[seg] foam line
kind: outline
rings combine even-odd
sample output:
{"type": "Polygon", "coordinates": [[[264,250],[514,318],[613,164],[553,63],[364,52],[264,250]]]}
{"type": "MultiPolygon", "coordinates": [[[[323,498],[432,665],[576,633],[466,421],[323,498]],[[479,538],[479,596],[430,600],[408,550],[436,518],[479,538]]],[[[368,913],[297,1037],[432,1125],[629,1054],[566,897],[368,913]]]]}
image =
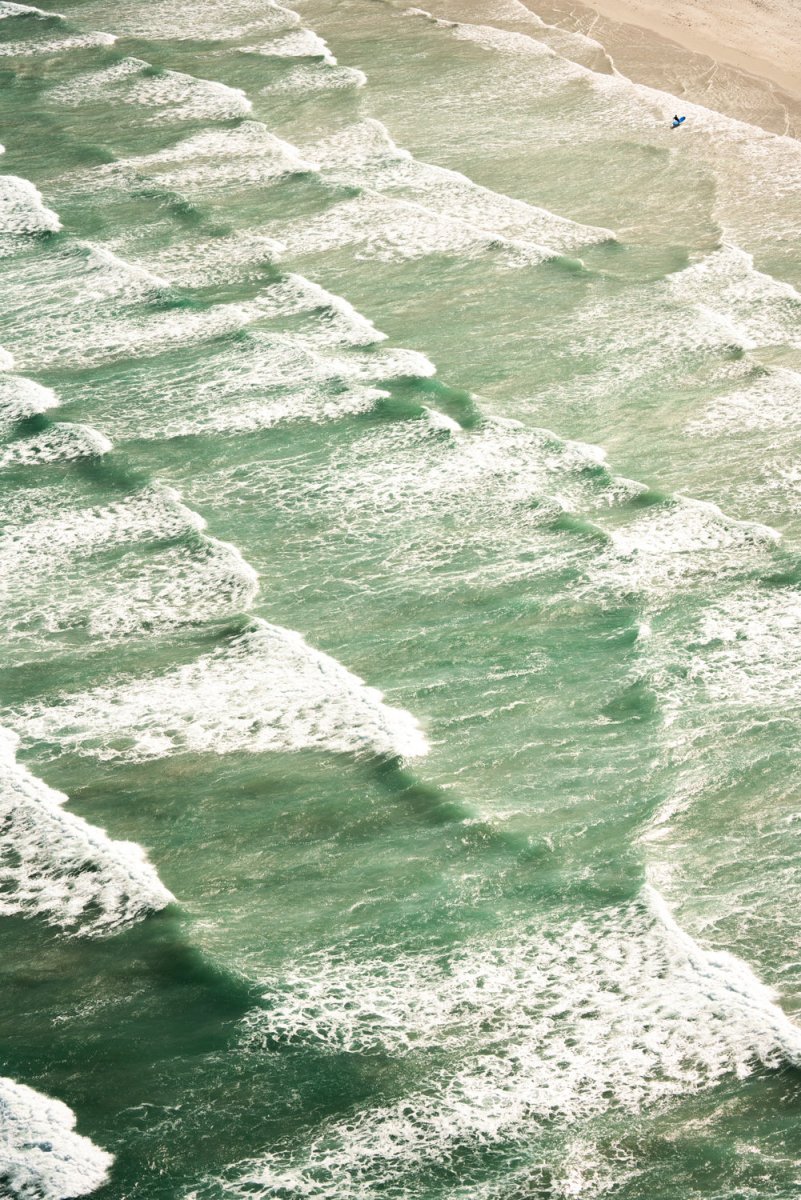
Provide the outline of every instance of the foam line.
{"type": "Polygon", "coordinates": [[[104,423],[114,437],[157,439],[209,432],[245,432],[292,420],[322,422],[371,409],[384,392],[383,384],[398,377],[428,378],[436,369],[426,357],[410,350],[380,346],[385,336],[341,299],[296,276],[265,290],[255,302],[265,319],[290,316],[303,317],[292,334],[252,328],[244,337],[202,349],[196,359],[175,369],[166,363],[146,363],[126,371],[126,386],[107,400],[104,423]]]}
{"type": "Polygon", "coordinates": [[[180,240],[155,251],[152,244],[164,233],[168,236],[173,232],[167,225],[155,224],[138,229],[130,236],[119,241],[114,247],[127,255],[129,261],[142,259],[159,272],[168,276],[175,286],[199,289],[217,285],[228,285],[240,278],[250,278],[268,264],[279,261],[284,249],[283,244],[261,230],[252,228],[215,237],[204,238],[198,234],[189,245],[180,240]]]}
{"type": "Polygon", "coordinates": [[[696,306],[700,311],[711,310],[725,321],[738,344],[747,349],[784,343],[801,349],[801,296],[795,288],[755,269],[753,256],[732,244],[725,244],[722,248],[682,271],[668,277],[665,287],[669,298],[683,306],[696,306]]]}
{"type": "Polygon", "coordinates": [[[548,254],[565,253],[584,245],[614,239],[610,229],[582,225],[520,200],[514,199],[476,184],[462,173],[417,161],[408,151],[396,145],[385,126],[375,119],[368,118],[316,143],[307,150],[308,157],[318,164],[323,176],[339,183],[393,195],[424,207],[437,217],[460,222],[484,231],[488,235],[545,247],[548,254]]]}
{"type": "Polygon", "coordinates": [[[0,1080],[0,1190],[14,1200],[60,1200],[88,1194],[106,1182],[114,1157],[97,1147],[89,1139],[75,1133],[75,1115],[65,1104],[3,1076],[0,1080]]]}
{"type": "Polygon", "coordinates": [[[532,57],[546,58],[549,69],[546,76],[549,83],[577,77],[569,68],[574,65],[597,73],[618,74],[611,57],[600,42],[584,34],[547,23],[515,0],[505,4],[498,4],[489,11],[482,9],[481,16],[535,27],[536,33],[508,31],[491,26],[451,21],[435,17],[428,13],[407,10],[408,14],[425,16],[435,25],[452,31],[455,37],[478,44],[484,48],[519,56],[532,57]]]}
{"type": "MultiPolygon", "coordinates": [[[[315,525],[332,529],[345,522],[350,546],[359,538],[367,548],[378,538],[398,556],[397,580],[407,575],[418,556],[431,556],[440,568],[451,557],[458,561],[467,549],[488,551],[531,572],[528,553],[519,558],[527,537],[566,511],[602,511],[643,491],[643,486],[612,475],[599,448],[562,440],[548,432],[495,417],[467,431],[443,414],[427,410],[422,417],[362,430],[334,453],[324,472],[319,471],[314,492],[293,500],[294,508],[306,507],[315,525]],[[448,513],[448,538],[442,539],[442,518],[448,513]]],[[[249,475],[248,486],[257,486],[258,474],[249,475]]]]}
{"type": "Polygon", "coordinates": [[[281,226],[278,232],[286,251],[292,255],[317,254],[341,247],[356,247],[358,259],[376,259],[387,262],[402,261],[432,254],[455,254],[463,258],[489,252],[499,253],[509,266],[527,266],[540,263],[554,256],[555,251],[535,243],[509,239],[461,218],[433,212],[422,204],[364,191],[360,196],[338,204],[319,215],[281,226]]]}
{"type": "Polygon", "coordinates": [[[83,626],[96,638],[115,639],[145,630],[152,632],[234,615],[250,607],[258,589],[258,577],[234,547],[206,534],[203,520],[184,505],[172,489],[149,488],[125,503],[99,508],[36,514],[8,527],[0,538],[0,606],[9,643],[20,642],[28,655],[46,638],[83,626]],[[113,578],[108,579],[104,556],[112,549],[119,551],[113,578]],[[150,543],[154,544],[143,558],[141,551],[150,543]]]}
{"type": "Polygon", "coordinates": [[[90,182],[96,178],[118,179],[128,189],[132,179],[147,178],[163,187],[191,194],[202,194],[226,191],[235,186],[254,186],[267,185],[289,174],[314,170],[314,164],[304,159],[294,146],[270,133],[262,122],[247,119],[234,129],[209,129],[190,136],[173,146],[149,155],[126,159],[94,169],[87,177],[90,182]]]}
{"type": "Polygon", "coordinates": [[[371,411],[379,400],[386,398],[391,394],[382,389],[366,387],[356,384],[333,395],[326,386],[297,387],[286,393],[250,399],[241,396],[236,403],[221,409],[214,403],[205,411],[188,411],[184,414],[172,414],[160,429],[154,428],[146,435],[154,438],[177,437],[217,434],[243,434],[265,429],[281,424],[297,422],[324,423],[371,411]]]}
{"type": "Polygon", "coordinates": [[[311,336],[319,344],[343,344],[355,346],[369,346],[387,339],[387,335],[376,328],[372,321],[357,311],[346,299],[329,291],[318,284],[298,274],[290,273],[281,281],[262,293],[259,299],[265,315],[289,316],[302,313],[314,314],[319,319],[311,336]]]}
{"type": "Polygon", "coordinates": [[[773,410],[777,424],[791,423],[794,374],[788,370],[767,372],[753,352],[776,346],[798,348],[801,337],[801,295],[790,285],[756,270],[751,255],[728,243],[688,267],[608,300],[588,303],[575,311],[567,348],[578,358],[590,353],[599,365],[591,373],[577,373],[554,390],[573,406],[584,395],[602,404],[609,395],[629,391],[634,401],[645,386],[662,392],[673,378],[678,389],[686,389],[689,376],[706,390],[731,392],[734,384],[747,385],[727,399],[727,394],[714,400],[705,415],[688,423],[688,432],[705,435],[717,428],[737,428],[751,407],[748,427],[757,427],[759,401],[765,399],[766,428],[774,427],[767,415],[773,410]],[[771,403],[774,383],[778,404],[771,403]]]}
{"type": "Polygon", "coordinates": [[[308,28],[300,27],[270,40],[269,42],[254,46],[242,47],[240,52],[280,58],[316,58],[331,66],[337,66],[337,61],[324,40],[308,28]]]}
{"type": "Polygon", "coordinates": [[[685,432],[691,435],[703,437],[717,437],[723,434],[737,434],[768,430],[796,430],[801,428],[801,373],[785,368],[769,368],[752,366],[745,386],[729,391],[712,399],[701,415],[687,422],[685,432]]]}
{"type": "Polygon", "coordinates": [[[741,521],[729,517],[713,504],[675,495],[644,510],[632,520],[611,530],[609,548],[593,565],[590,575],[590,587],[608,594],[610,588],[625,595],[636,593],[650,602],[676,592],[699,578],[721,580],[727,577],[736,578],[751,570],[770,570],[775,564],[775,549],[781,538],[777,531],[761,523],[741,521]]]}
{"type": "Polygon", "coordinates": [[[30,371],[51,367],[55,356],[61,365],[82,366],[128,357],[138,357],[238,330],[262,317],[257,303],[223,303],[204,308],[164,307],[161,303],[172,289],[169,281],[144,268],[126,262],[105,247],[79,243],[66,246],[23,266],[5,270],[6,295],[13,299],[14,317],[7,332],[18,363],[30,371]]]}
{"type": "Polygon", "coordinates": [[[102,103],[106,106],[115,102],[157,110],[145,123],[164,123],[183,120],[225,120],[250,115],[252,104],[240,89],[171,70],[155,73],[146,61],[130,57],[103,70],[82,74],[68,83],[57,86],[48,95],[48,102],[69,107],[79,107],[87,103],[102,103]]]}
{"type": "Polygon", "coordinates": [[[0,730],[0,910],[0,915],[38,916],[71,935],[100,936],[116,933],[171,903],[173,895],[164,887],[142,849],[132,843],[112,841],[105,832],[61,808],[68,798],[44,784],[16,761],[16,740],[7,730],[0,730]]]}
{"type": "MultiPolygon", "coordinates": [[[[605,1113],[631,1114],[664,1107],[728,1078],[801,1062],[801,1032],[744,963],[730,955],[707,951],[678,927],[659,894],[647,885],[635,901],[585,915],[567,909],[521,927],[519,919],[446,954],[409,954],[371,960],[347,946],[311,956],[273,981],[262,1011],[252,1013],[245,1022],[245,1041],[255,1055],[283,1045],[310,1045],[319,1053],[412,1057],[419,1071],[428,1060],[432,1065],[417,1089],[390,1103],[361,1109],[326,1124],[305,1145],[290,1144],[230,1168],[220,1180],[196,1195],[255,1196],[265,1200],[291,1194],[323,1200],[356,1200],[401,1189],[426,1195],[429,1182],[459,1163],[458,1181],[464,1192],[486,1179],[486,1154],[494,1150],[553,1168],[558,1183],[564,1144],[542,1139],[543,1132],[580,1126],[605,1113]]],[[[573,1196],[566,1179],[551,1195],[573,1196]]]]}
{"type": "Polygon", "coordinates": [[[0,470],[13,466],[61,462],[103,456],[112,449],[112,442],[102,434],[88,426],[64,422],[52,426],[42,433],[15,441],[0,450],[0,470]]]}
{"type": "Polygon", "coordinates": [[[56,213],[44,206],[40,192],[28,181],[12,175],[0,175],[0,234],[34,234],[61,230],[61,223],[56,213]]]}
{"type": "Polygon", "coordinates": [[[338,90],[364,87],[367,82],[367,74],[356,68],[333,66],[325,64],[298,65],[260,90],[262,95],[285,92],[317,92],[329,90],[338,90]]]}
{"type": "Polygon", "coordinates": [[[734,721],[736,713],[764,710],[795,716],[801,697],[801,689],[796,664],[801,647],[801,595],[796,587],[777,588],[751,583],[724,597],[711,598],[689,629],[685,625],[680,634],[683,645],[664,644],[664,633],[658,641],[655,654],[668,653],[672,662],[684,662],[686,686],[673,685],[674,702],[688,702],[694,719],[699,720],[694,706],[701,697],[706,718],[734,721]]]}
{"type": "Polygon", "coordinates": [[[601,57],[605,66],[609,66],[609,60],[602,48],[579,35],[572,35],[563,30],[554,30],[531,13],[538,31],[544,34],[555,33],[559,51],[537,37],[527,33],[502,29],[495,26],[442,19],[422,9],[408,9],[405,15],[421,17],[449,33],[458,40],[469,42],[488,50],[536,60],[538,70],[537,87],[548,87],[582,77],[583,72],[589,70],[564,54],[565,48],[584,57],[589,49],[594,58],[601,57]]]}
{"type": "Polygon", "coordinates": [[[0,43],[0,57],[20,57],[49,56],[72,51],[113,45],[117,40],[114,35],[101,32],[89,32],[80,34],[66,35],[57,39],[0,43]]]}
{"type": "MultiPolygon", "coordinates": [[[[114,23],[118,33],[148,40],[185,41],[233,41],[294,28],[300,25],[300,17],[296,12],[271,0],[254,7],[252,0],[174,0],[168,5],[154,5],[148,0],[134,0],[129,4],[114,11],[114,23]]],[[[108,19],[108,5],[99,0],[91,9],[92,19],[108,19]]],[[[84,4],[81,9],[85,12],[88,6],[84,4]]]]}
{"type": "Polygon", "coordinates": [[[0,374],[0,436],[6,436],[17,422],[59,406],[60,401],[54,392],[25,377],[0,374]]]}
{"type": "Polygon", "coordinates": [[[333,659],[309,646],[300,634],[257,620],[251,628],[213,653],[165,674],[128,679],[73,696],[64,695],[55,706],[31,706],[16,713],[12,721],[27,739],[105,760],[122,759],[141,761],[177,753],[215,754],[313,749],[366,755],[415,756],[427,752],[425,738],[411,714],[385,705],[382,696],[333,659]]]}
{"type": "Polygon", "coordinates": [[[64,21],[67,19],[62,15],[54,12],[49,12],[36,7],[12,2],[9,0],[1,0],[0,5],[0,19],[22,16],[27,16],[32,15],[40,18],[53,19],[64,21]]]}

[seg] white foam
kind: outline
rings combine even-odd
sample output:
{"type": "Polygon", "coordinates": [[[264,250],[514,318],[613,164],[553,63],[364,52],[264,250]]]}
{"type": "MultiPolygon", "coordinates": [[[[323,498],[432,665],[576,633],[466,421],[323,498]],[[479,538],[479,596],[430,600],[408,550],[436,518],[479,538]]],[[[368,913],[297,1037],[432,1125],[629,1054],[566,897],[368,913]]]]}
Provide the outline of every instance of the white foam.
{"type": "MultiPolygon", "coordinates": [[[[482,13],[491,20],[496,20],[528,24],[540,29],[547,28],[543,20],[519,0],[482,0],[481,7],[482,13]]],[[[418,16],[428,20],[432,23],[447,28],[455,26],[457,22],[446,18],[436,16],[429,11],[418,7],[409,7],[402,11],[404,16],[418,16]]]]}
{"type": "MultiPolygon", "coordinates": [[[[540,1162],[551,1152],[558,1185],[562,1142],[544,1143],[537,1133],[569,1130],[608,1110],[631,1115],[714,1086],[726,1076],[744,1077],[759,1068],[801,1063],[801,1033],[744,963],[730,955],[706,951],[678,927],[658,894],[647,886],[638,900],[589,915],[549,912],[541,925],[511,923],[445,954],[397,955],[386,961],[335,951],[310,957],[272,982],[264,1010],[247,1019],[247,1039],[255,1054],[264,1042],[312,1045],[319,1052],[413,1056],[418,1072],[432,1062],[417,1088],[394,1101],[329,1121],[306,1145],[287,1145],[226,1171],[222,1194],[273,1197],[289,1194],[328,1200],[359,1200],[400,1187],[424,1193],[428,1176],[459,1163],[459,1183],[469,1195],[473,1169],[484,1179],[487,1152],[495,1148],[540,1162]]],[[[571,1172],[563,1173],[558,1197],[571,1195],[571,1172]]]]}
{"type": "MultiPolygon", "coordinates": [[[[584,396],[606,406],[610,397],[630,392],[636,401],[644,388],[660,393],[698,388],[704,398],[715,391],[726,393],[711,403],[707,414],[687,424],[688,432],[705,434],[727,420],[726,413],[733,384],[747,384],[758,372],[765,375],[751,352],[762,346],[798,345],[801,297],[792,287],[755,270],[751,256],[729,245],[663,280],[631,288],[609,300],[593,301],[573,311],[567,349],[578,358],[591,354],[598,364],[595,370],[576,374],[551,392],[573,406],[584,396]]],[[[749,406],[752,385],[733,397],[732,428],[737,428],[738,406],[749,406]]],[[[792,394],[790,374],[776,373],[777,385],[792,394]]],[[[760,392],[752,400],[758,405],[760,392]]]]}
{"type": "Polygon", "coordinates": [[[19,376],[0,376],[0,436],[6,436],[16,423],[31,416],[42,413],[59,405],[60,401],[54,392],[29,379],[19,376]]]}
{"type": "MultiPolygon", "coordinates": [[[[121,502],[89,509],[58,508],[56,512],[29,516],[19,527],[6,528],[0,541],[0,577],[7,579],[17,564],[21,572],[30,576],[41,556],[57,554],[61,557],[76,555],[85,557],[100,549],[148,540],[161,541],[180,537],[189,533],[201,533],[207,528],[202,518],[183,504],[178,493],[171,488],[151,487],[121,502]]],[[[47,564],[43,561],[42,569],[47,569],[47,564]]]]}
{"type": "Polygon", "coordinates": [[[309,501],[318,518],[346,520],[350,539],[361,536],[370,544],[379,530],[386,541],[395,534],[400,555],[407,554],[412,544],[421,552],[425,543],[439,561],[458,556],[465,545],[518,554],[527,552],[526,531],[536,530],[564,510],[602,508],[643,489],[610,476],[598,447],[561,441],[548,432],[497,419],[486,420],[479,428],[466,431],[446,415],[428,410],[427,419],[399,422],[365,431],[336,452],[309,501]],[[443,540],[441,519],[448,513],[448,536],[443,540]]]}
{"type": "Polygon", "coordinates": [[[87,1138],[74,1133],[75,1115],[65,1104],[8,1078],[0,1078],[0,1188],[12,1200],[66,1200],[70,1197],[85,1195],[99,1187],[107,1180],[113,1156],[97,1147],[87,1138]]]}
{"type": "MultiPolygon", "coordinates": [[[[313,531],[311,544],[304,539],[305,553],[314,553],[318,542],[328,558],[341,563],[337,571],[351,570],[356,554],[365,579],[375,574],[380,590],[432,596],[532,579],[550,572],[587,569],[588,542],[580,537],[566,539],[558,524],[565,510],[582,513],[604,511],[642,491],[642,486],[612,476],[599,460],[598,449],[561,442],[549,433],[493,420],[467,431],[442,413],[429,411],[421,418],[350,429],[347,443],[334,446],[329,458],[315,470],[314,487],[298,492],[291,464],[286,473],[275,462],[199,479],[196,485],[205,496],[252,504],[256,495],[287,514],[287,520],[313,531]]],[[[596,536],[591,545],[590,565],[598,559],[596,536]]]]}
{"type": "Polygon", "coordinates": [[[540,208],[480,186],[458,172],[420,162],[394,143],[386,128],[378,121],[367,119],[317,143],[308,150],[309,157],[318,163],[323,176],[340,183],[391,194],[429,209],[432,220],[437,217],[461,223],[484,232],[488,237],[503,238],[544,249],[544,254],[564,253],[584,245],[611,239],[614,235],[608,229],[581,225],[540,208]]]}
{"type": "Polygon", "coordinates": [[[149,155],[123,160],[97,168],[87,177],[118,178],[127,188],[132,178],[145,177],[163,187],[191,193],[210,193],[229,190],[235,186],[255,186],[269,184],[288,174],[313,170],[315,165],[303,159],[295,147],[275,136],[260,121],[243,121],[235,129],[209,129],[190,136],[173,146],[149,155]]]}
{"type": "MultiPolygon", "coordinates": [[[[118,33],[146,39],[220,41],[230,41],[297,26],[301,20],[296,12],[270,0],[255,7],[251,0],[176,0],[168,6],[153,5],[149,0],[134,0],[114,12],[114,24],[118,33]]],[[[85,20],[93,19],[108,20],[108,8],[103,0],[99,0],[93,7],[82,5],[82,14],[85,20]]]]}
{"type": "Polygon", "coordinates": [[[257,303],[264,317],[295,315],[306,319],[292,334],[251,329],[246,336],[205,348],[193,362],[144,364],[130,374],[125,388],[107,398],[102,421],[113,437],[160,438],[207,432],[242,432],[292,420],[326,421],[371,408],[383,393],[382,383],[401,377],[430,377],[436,368],[425,356],[411,350],[379,346],[384,336],[342,299],[295,275],[265,290],[257,303]]]}
{"type": "Polygon", "coordinates": [[[291,273],[262,293],[259,299],[265,315],[273,316],[278,315],[289,316],[301,313],[311,313],[317,317],[315,328],[306,335],[318,345],[339,345],[368,346],[386,340],[387,335],[376,329],[373,322],[358,312],[346,299],[295,273],[291,273]]]}
{"type": "Polygon", "coordinates": [[[168,281],[123,260],[104,246],[77,242],[60,246],[49,253],[7,268],[5,275],[7,293],[14,298],[15,323],[37,323],[49,320],[63,322],[71,317],[74,325],[80,318],[73,310],[83,311],[112,301],[119,309],[162,299],[169,286],[168,281]]]}
{"type": "Polygon", "coordinates": [[[3,843],[0,847],[0,915],[37,916],[71,934],[85,936],[109,935],[129,926],[174,900],[138,845],[110,840],[105,832],[62,808],[68,797],[46,786],[15,760],[15,739],[0,729],[0,825],[3,843]]]}
{"type": "Polygon", "coordinates": [[[302,57],[317,58],[331,66],[337,66],[337,60],[331,53],[325,41],[310,29],[304,27],[300,27],[272,39],[268,42],[254,46],[242,47],[242,52],[280,58],[298,58],[302,57]]]}
{"type": "Polygon", "coordinates": [[[7,529],[0,540],[1,575],[0,604],[9,647],[20,642],[23,654],[47,653],[50,637],[82,627],[94,638],[113,639],[143,631],[157,631],[230,616],[250,607],[258,589],[258,578],[233,545],[208,536],[202,519],[182,504],[177,494],[168,489],[148,489],[127,502],[103,508],[76,510],[37,516],[7,529]],[[105,554],[115,550],[114,572],[109,576],[105,554]]]}
{"type": "Polygon", "coordinates": [[[375,388],[353,387],[341,393],[332,395],[315,388],[299,388],[288,395],[262,399],[238,405],[235,409],[222,411],[214,407],[206,413],[167,420],[160,436],[172,437],[215,434],[245,434],[280,424],[296,422],[323,423],[371,411],[378,401],[389,396],[388,392],[375,388]]]}
{"type": "Polygon", "coordinates": [[[694,690],[701,688],[706,701],[721,705],[730,712],[745,706],[780,710],[786,714],[801,702],[801,684],[796,667],[801,644],[801,594],[794,588],[771,588],[749,585],[723,600],[710,602],[701,616],[697,628],[686,637],[691,649],[688,668],[694,690]]]}
{"type": "Polygon", "coordinates": [[[56,213],[46,207],[43,202],[40,192],[29,182],[16,176],[0,175],[0,234],[32,234],[58,231],[61,227],[61,223],[56,213]]]}
{"type": "Polygon", "coordinates": [[[758,369],[751,371],[751,379],[746,386],[715,397],[707,406],[702,415],[688,422],[684,427],[687,434],[704,437],[714,437],[723,432],[740,434],[764,430],[793,430],[801,427],[801,373],[784,368],[758,369]]]}
{"type": "Polygon", "coordinates": [[[629,523],[611,531],[609,551],[600,558],[593,568],[594,579],[605,589],[611,586],[626,592],[639,591],[648,598],[685,586],[691,579],[703,576],[717,579],[730,575],[738,575],[748,568],[770,568],[773,562],[773,551],[781,537],[774,529],[758,523],[741,521],[728,517],[716,505],[679,496],[644,510],[629,523]]]}
{"type": "MultiPolygon", "coordinates": [[[[561,30],[557,39],[558,51],[537,38],[526,33],[502,29],[491,25],[458,22],[432,18],[434,24],[448,31],[458,40],[475,44],[483,49],[520,59],[528,59],[536,63],[537,71],[536,77],[526,79],[527,92],[531,86],[539,90],[549,90],[566,82],[583,77],[586,69],[564,56],[565,50],[586,54],[587,45],[561,30]]],[[[538,31],[546,32],[548,27],[541,21],[538,26],[538,31]]]]}
{"type": "Polygon", "coordinates": [[[375,193],[363,192],[360,196],[337,204],[320,214],[278,227],[278,235],[290,255],[318,254],[342,247],[355,248],[357,259],[374,259],[386,262],[402,261],[439,253],[467,257],[494,251],[508,266],[529,266],[553,257],[553,251],[537,244],[510,240],[459,218],[442,215],[416,203],[375,193]]]}
{"type": "Polygon", "coordinates": [[[44,55],[49,56],[71,51],[113,45],[118,39],[113,35],[97,31],[64,36],[56,39],[0,43],[0,56],[9,57],[30,57],[44,55]]]}
{"type": "Polygon", "coordinates": [[[119,758],[139,761],[182,752],[214,754],[312,749],[371,755],[412,756],[426,753],[426,741],[412,715],[385,705],[381,696],[333,659],[309,646],[299,634],[259,621],[252,628],[213,653],[164,674],[138,677],[69,697],[52,706],[28,706],[13,718],[25,737],[106,761],[119,758]]]}
{"type": "Polygon", "coordinates": [[[20,599],[18,581],[14,581],[6,618],[7,653],[17,661],[33,661],[52,653],[53,642],[61,634],[71,635],[76,629],[84,629],[94,643],[115,641],[135,634],[151,636],[164,631],[222,619],[249,609],[258,590],[258,578],[234,546],[216,539],[205,538],[198,544],[161,548],[145,557],[132,553],[119,560],[110,579],[100,563],[72,563],[56,585],[33,579],[20,599]]]}
{"type": "Polygon", "coordinates": [[[5,273],[6,292],[15,315],[8,331],[18,363],[27,370],[46,369],[57,359],[61,365],[82,366],[124,357],[138,357],[237,330],[260,318],[261,312],[257,304],[220,304],[206,308],[168,307],[163,303],[171,287],[167,280],[123,260],[104,247],[80,243],[64,246],[19,267],[8,268],[5,273]]]}
{"type": "Polygon", "coordinates": [[[42,347],[39,353],[32,345],[26,346],[25,361],[31,368],[43,368],[52,364],[53,350],[58,353],[60,364],[64,366],[86,366],[128,357],[136,358],[232,333],[259,319],[260,314],[256,305],[222,304],[204,311],[175,310],[162,314],[102,326],[82,323],[80,330],[83,344],[65,329],[57,342],[42,347]]]}
{"type": "Polygon", "coordinates": [[[147,62],[134,58],[128,58],[103,70],[83,74],[68,83],[56,87],[49,93],[48,100],[60,106],[78,107],[87,103],[101,103],[105,106],[116,102],[160,110],[145,123],[165,123],[184,120],[224,120],[247,116],[252,111],[252,105],[243,91],[217,82],[201,79],[179,72],[167,70],[156,73],[147,62]]]}
{"type": "Polygon", "coordinates": [[[462,432],[462,428],[459,423],[445,414],[436,410],[424,408],[424,414],[431,428],[453,434],[458,434],[462,432]]]}
{"type": "Polygon", "coordinates": [[[112,450],[112,442],[104,435],[89,426],[63,422],[53,425],[42,432],[13,442],[0,451],[0,469],[16,465],[33,465],[46,463],[63,462],[84,458],[101,456],[112,450]]]}
{"type": "Polygon", "coordinates": [[[36,7],[17,3],[12,3],[11,0],[0,0],[0,19],[20,16],[33,15],[40,18],[66,20],[60,13],[48,12],[36,7]]]}
{"type": "Polygon", "coordinates": [[[756,270],[752,256],[734,245],[726,245],[687,269],[669,277],[666,284],[668,295],[683,306],[692,305],[700,310],[709,309],[729,323],[738,341],[747,349],[784,343],[801,349],[801,295],[790,285],[756,270]]]}
{"type": "Polygon", "coordinates": [[[295,66],[280,78],[261,89],[261,93],[266,95],[283,92],[311,92],[357,88],[365,86],[367,82],[367,74],[356,68],[315,64],[295,66]]]}
{"type": "Polygon", "coordinates": [[[173,231],[155,225],[136,231],[132,238],[120,242],[117,248],[127,255],[129,261],[138,260],[140,255],[148,256],[140,260],[154,270],[169,277],[174,286],[201,288],[260,275],[262,266],[279,261],[285,248],[282,243],[257,228],[213,238],[194,237],[189,245],[181,241],[166,245],[163,249],[153,249],[162,232],[168,235],[173,231]]]}

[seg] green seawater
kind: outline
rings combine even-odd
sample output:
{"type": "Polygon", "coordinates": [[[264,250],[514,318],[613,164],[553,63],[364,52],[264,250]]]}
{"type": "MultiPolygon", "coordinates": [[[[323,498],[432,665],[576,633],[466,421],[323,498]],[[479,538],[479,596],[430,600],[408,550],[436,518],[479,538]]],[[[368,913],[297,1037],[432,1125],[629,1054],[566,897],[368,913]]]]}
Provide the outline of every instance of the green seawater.
{"type": "Polygon", "coordinates": [[[748,80],[656,47],[649,80],[637,40],[560,1],[430,0],[431,12],[394,0],[301,0],[292,11],[270,0],[64,0],[57,13],[0,1],[0,900],[0,1196],[40,1200],[91,1194],[102,1200],[595,1200],[795,1200],[801,1187],[799,742],[801,619],[801,148],[780,98],[748,80]]]}

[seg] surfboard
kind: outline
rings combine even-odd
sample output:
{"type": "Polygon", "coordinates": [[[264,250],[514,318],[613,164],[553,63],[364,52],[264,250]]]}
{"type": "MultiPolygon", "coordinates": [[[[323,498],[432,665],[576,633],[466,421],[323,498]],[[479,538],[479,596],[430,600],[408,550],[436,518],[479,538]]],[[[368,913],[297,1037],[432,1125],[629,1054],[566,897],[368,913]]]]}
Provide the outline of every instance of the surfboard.
{"type": "Polygon", "coordinates": [[[677,119],[672,121],[671,128],[676,128],[686,120],[686,116],[682,116],[677,119]]]}

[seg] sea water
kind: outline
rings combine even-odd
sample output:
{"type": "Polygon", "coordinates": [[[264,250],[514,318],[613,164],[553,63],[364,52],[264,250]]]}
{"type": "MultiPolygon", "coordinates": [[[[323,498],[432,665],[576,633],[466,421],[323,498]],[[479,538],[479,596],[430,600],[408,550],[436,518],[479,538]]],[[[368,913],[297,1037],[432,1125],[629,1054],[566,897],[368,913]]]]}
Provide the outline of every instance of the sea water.
{"type": "Polygon", "coordinates": [[[57,11],[0,2],[0,516],[0,972],[0,1195],[51,1200],[92,1193],[103,1200],[587,1200],[794,1199],[801,1189],[801,1008],[799,746],[801,618],[801,152],[791,111],[775,93],[664,46],[661,55],[568,4],[488,0],[303,0],[291,9],[270,0],[63,0],[57,11]]]}

